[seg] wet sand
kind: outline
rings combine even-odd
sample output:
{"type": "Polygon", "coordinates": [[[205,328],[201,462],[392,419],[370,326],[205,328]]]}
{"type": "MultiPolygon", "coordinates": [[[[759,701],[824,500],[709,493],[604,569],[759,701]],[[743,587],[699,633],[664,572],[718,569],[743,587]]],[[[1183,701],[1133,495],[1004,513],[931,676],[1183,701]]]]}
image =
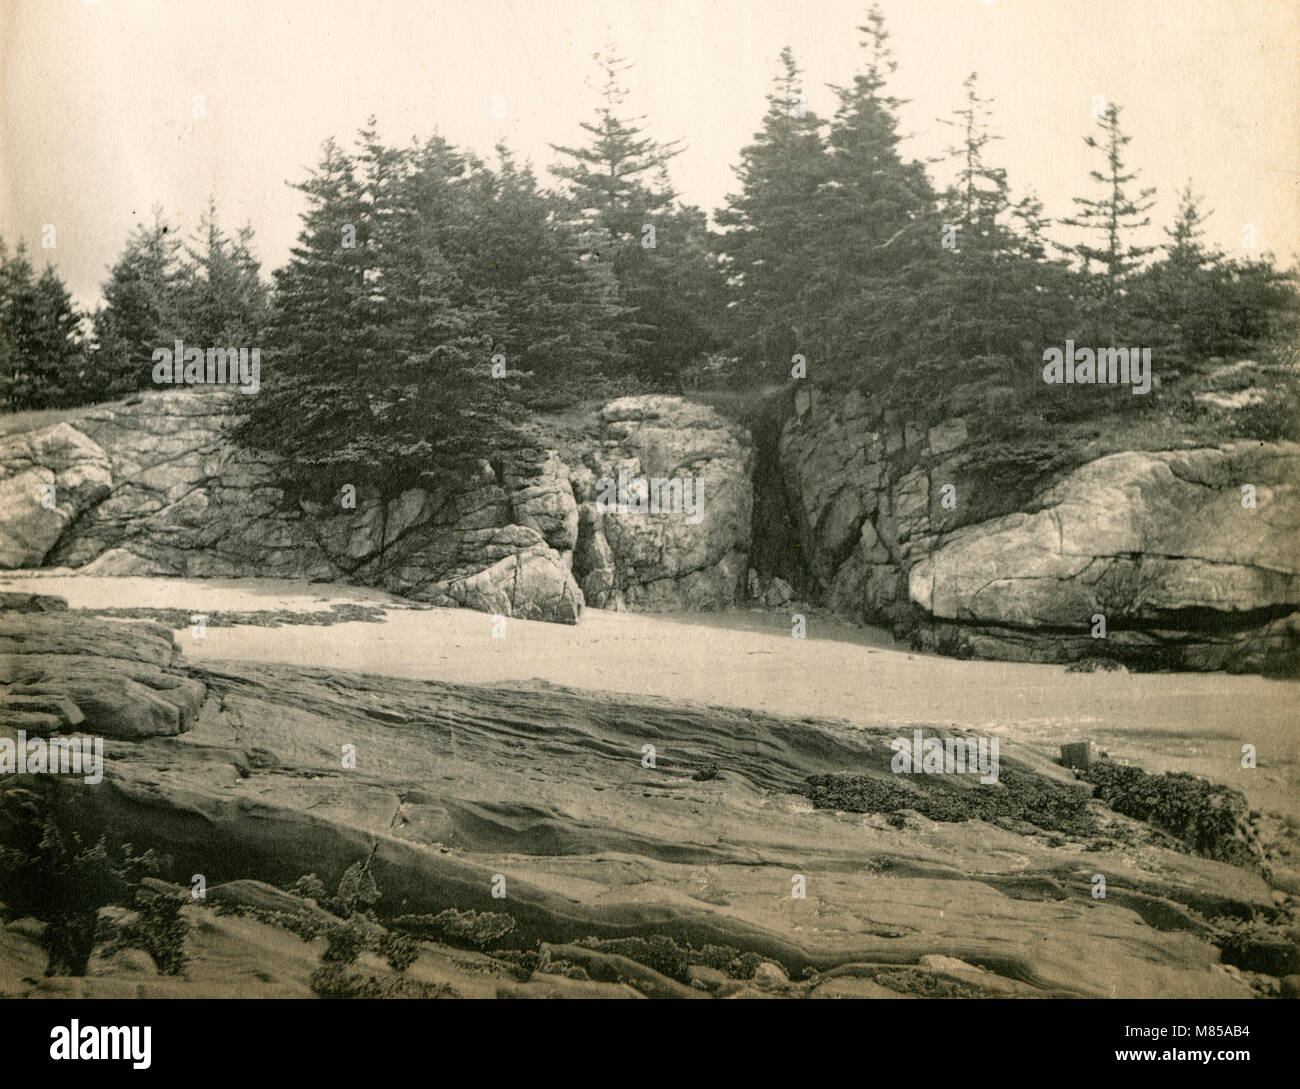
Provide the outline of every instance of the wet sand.
{"type": "Polygon", "coordinates": [[[343,602],[387,607],[383,623],[346,622],[323,626],[210,626],[201,640],[182,627],[176,637],[189,661],[248,660],[332,667],[394,676],[491,685],[537,680],[582,689],[754,709],[786,715],[836,717],[864,726],[955,726],[1054,749],[1059,743],[1089,737],[1100,749],[1153,770],[1186,770],[1243,790],[1258,808],[1300,816],[1300,683],[1220,674],[1069,674],[1063,666],[956,660],[910,652],[893,644],[889,634],[810,614],[805,639],[791,638],[789,615],[764,611],[664,616],[587,611],[576,627],[508,619],[503,637],[495,638],[492,617],[469,610],[412,608],[409,603],[370,589],[246,579],[101,578],[24,572],[0,577],[0,588],[62,595],[72,608],[170,608],[188,612],[319,611],[343,602]],[[1243,744],[1257,746],[1258,768],[1241,769],[1243,744]]]}

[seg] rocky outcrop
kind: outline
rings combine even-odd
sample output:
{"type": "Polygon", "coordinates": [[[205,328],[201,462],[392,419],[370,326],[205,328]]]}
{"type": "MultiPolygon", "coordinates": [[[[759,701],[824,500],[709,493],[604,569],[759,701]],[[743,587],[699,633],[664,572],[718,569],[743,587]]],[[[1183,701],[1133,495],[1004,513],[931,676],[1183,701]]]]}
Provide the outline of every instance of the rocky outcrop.
{"type": "Polygon", "coordinates": [[[0,567],[62,566],[97,575],[251,576],[360,583],[435,604],[460,605],[523,618],[575,623],[586,600],[597,607],[640,609],[716,608],[731,605],[746,569],[752,497],[749,437],[710,409],[675,397],[630,397],[608,404],[565,451],[543,450],[496,467],[485,462],[456,488],[441,494],[415,487],[387,500],[360,487],[330,504],[290,498],[279,485],[276,459],[228,442],[229,395],[179,391],[147,394],[130,404],[89,409],[76,422],[10,438],[0,445],[0,490],[9,501],[0,517],[0,567]],[[620,472],[634,487],[663,479],[670,509],[641,512],[598,504],[601,478],[620,481],[620,472]],[[44,483],[55,485],[48,509],[41,505],[44,483]]]}
{"type": "Polygon", "coordinates": [[[225,395],[186,391],[144,395],[132,404],[88,410],[78,421],[7,440],[0,453],[6,474],[0,485],[13,493],[18,518],[0,518],[0,566],[65,566],[90,574],[284,578],[357,582],[436,604],[460,604],[511,616],[573,623],[581,613],[582,596],[568,568],[576,537],[576,509],[563,468],[552,455],[502,478],[487,463],[455,493],[437,494],[415,487],[385,501],[361,488],[332,504],[290,499],[278,484],[275,458],[228,443],[230,398],[225,395]],[[41,483],[53,481],[58,504],[52,511],[40,508],[41,483]],[[25,547],[4,546],[10,540],[23,540],[25,547]]]}
{"type": "Polygon", "coordinates": [[[191,728],[206,695],[206,686],[177,667],[180,653],[168,628],[150,621],[120,622],[82,616],[36,604],[28,610],[10,606],[0,613],[0,724],[41,736],[70,732],[92,736],[135,739],[179,734],[191,728]]]}
{"type": "Polygon", "coordinates": [[[671,396],[640,396],[615,400],[600,411],[596,437],[566,449],[573,492],[578,502],[578,535],[573,567],[587,601],[598,607],[653,610],[722,608],[733,604],[746,573],[752,508],[752,452],[749,436],[708,407],[671,396]],[[638,486],[647,502],[652,487],[670,509],[638,511],[638,486]]]}
{"type": "Polygon", "coordinates": [[[1217,449],[1111,455],[1084,465],[1039,497],[1037,509],[958,530],[909,570],[910,599],[935,618],[975,629],[957,644],[977,653],[989,627],[1073,632],[1074,654],[1114,652],[1195,668],[1265,669],[1282,665],[1300,643],[1300,447],[1290,444],[1233,443],[1217,449]]]}
{"type": "Polygon", "coordinates": [[[890,624],[923,647],[960,655],[1038,661],[1069,661],[1091,656],[1111,657],[1150,667],[1292,672],[1300,662],[1300,447],[1290,443],[1234,442],[1215,448],[1113,454],[1097,458],[1026,498],[1019,511],[990,519],[973,512],[972,497],[991,488],[960,419],[926,430],[875,410],[859,392],[834,403],[815,403],[803,394],[780,442],[786,485],[798,501],[809,560],[833,608],[860,621],[890,624]]]}
{"type": "MultiPolygon", "coordinates": [[[[420,947],[420,958],[459,957],[456,985],[474,994],[556,994],[550,961],[584,964],[591,978],[650,994],[830,995],[855,978],[890,994],[1244,997],[1277,989],[1269,965],[1231,972],[1219,959],[1245,921],[1275,918],[1276,902],[1260,871],[1212,860],[1089,797],[1090,789],[1034,747],[1004,739],[1000,784],[985,789],[943,772],[901,780],[891,770],[893,729],[535,685],[485,688],[260,662],[185,668],[167,634],[152,624],[104,619],[81,612],[23,612],[22,639],[0,634],[0,701],[38,694],[71,703],[85,721],[60,727],[63,735],[105,733],[103,781],[33,774],[0,776],[0,815],[6,791],[41,792],[85,842],[157,850],[171,868],[159,876],[184,887],[203,874],[212,905],[188,902],[187,913],[239,905],[263,911],[258,925],[285,927],[320,907],[278,890],[311,873],[332,891],[349,866],[365,862],[379,892],[377,925],[396,926],[399,916],[488,912],[509,924],[484,953],[420,947]],[[115,678],[123,669],[176,710],[169,722],[144,698],[113,717],[98,710],[120,696],[115,678]],[[711,971],[690,971],[683,950],[711,947],[711,971]],[[645,960],[645,941],[679,957],[645,960]],[[653,739],[656,767],[643,767],[642,746],[653,739]],[[1092,895],[1098,871],[1106,876],[1106,899],[1092,895]],[[791,898],[796,875],[807,895],[791,898]]],[[[291,976],[302,994],[325,942],[305,946],[287,930],[230,932],[230,916],[202,914],[188,941],[192,970],[164,985],[189,993],[280,993],[291,976]]],[[[0,931],[0,994],[61,993],[68,980],[44,980],[37,919],[0,931]]],[[[79,993],[106,993],[117,971],[101,959],[79,993]]],[[[1248,938],[1284,940],[1288,917],[1248,938]]],[[[15,737],[15,722],[2,717],[0,739],[15,737]]]]}
{"type": "Polygon", "coordinates": [[[0,568],[33,567],[39,565],[66,529],[87,509],[108,496],[112,482],[109,461],[103,450],[78,430],[65,423],[38,431],[0,437],[0,540],[0,568]]]}

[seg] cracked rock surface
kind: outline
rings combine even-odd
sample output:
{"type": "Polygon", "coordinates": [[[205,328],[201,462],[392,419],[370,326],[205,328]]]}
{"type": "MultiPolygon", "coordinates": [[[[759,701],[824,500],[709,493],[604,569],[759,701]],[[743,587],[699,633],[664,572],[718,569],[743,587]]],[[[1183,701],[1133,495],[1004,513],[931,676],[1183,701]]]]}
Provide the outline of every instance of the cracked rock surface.
{"type": "Polygon", "coordinates": [[[61,696],[86,716],[61,732],[107,734],[104,780],[5,776],[0,790],[49,789],[60,814],[91,837],[155,848],[172,859],[168,882],[205,874],[212,899],[272,909],[279,919],[234,918],[189,906],[191,964],[181,977],[158,977],[141,958],[102,961],[83,979],[43,979],[34,919],[0,925],[0,994],[304,994],[325,942],[301,940],[283,928],[286,915],[321,913],[317,905],[278,890],[311,873],[333,889],[346,868],[365,859],[380,892],[377,923],[448,910],[505,913],[511,932],[476,953],[422,940],[417,967],[468,995],[786,995],[1249,996],[1275,986],[1256,969],[1229,969],[1227,951],[1261,938],[1241,921],[1287,926],[1260,871],[1197,856],[1151,826],[1111,811],[1035,744],[1006,745],[998,794],[1007,806],[966,807],[981,790],[961,775],[922,775],[907,785],[917,804],[876,813],[870,797],[899,783],[890,769],[892,729],[538,685],[479,687],[301,666],[229,661],[188,668],[160,626],[49,610],[33,602],[18,636],[5,628],[0,692],[61,696]],[[636,944],[596,949],[586,941],[657,937],[699,950],[711,944],[754,956],[747,975],[638,961],[636,944]],[[836,809],[808,787],[832,778],[848,801],[836,809]],[[507,949],[536,951],[529,968],[496,954],[507,949]],[[642,767],[641,746],[650,737],[659,751],[655,769],[642,767]],[[792,875],[804,876],[807,896],[791,898],[792,875]],[[1108,879],[1104,901],[1091,893],[1098,871],[1108,879]],[[490,894],[497,874],[507,881],[504,900],[490,894]],[[355,768],[339,760],[344,746],[355,746],[355,768]]]}
{"type": "Polygon", "coordinates": [[[573,566],[587,601],[595,607],[649,611],[726,608],[734,603],[747,570],[753,502],[752,449],[749,434],[708,407],[671,396],[638,396],[619,399],[603,407],[593,427],[596,437],[573,444],[564,454],[569,464],[573,493],[578,503],[577,543],[573,566]],[[683,511],[654,513],[601,509],[597,501],[608,488],[602,481],[618,481],[623,471],[629,481],[671,480],[683,488],[683,511]],[[684,508],[697,500],[698,515],[688,515],[684,508]]]}
{"type": "Polygon", "coordinates": [[[972,522],[963,505],[982,484],[980,464],[960,419],[925,430],[878,411],[857,391],[835,401],[800,398],[780,441],[785,485],[796,502],[807,557],[834,610],[857,621],[888,624],[923,648],[965,656],[1048,662],[1107,656],[1147,667],[1293,673],[1300,666],[1300,444],[1239,441],[1195,450],[1110,453],[1078,467],[1005,516],[972,522]],[[1106,618],[1105,638],[1092,636],[1098,614],[1106,618]]]}
{"type": "Polygon", "coordinates": [[[1,489],[15,498],[0,518],[0,565],[11,567],[63,566],[88,574],[282,578],[352,582],[439,604],[460,604],[505,615],[574,623],[580,614],[583,599],[567,563],[576,536],[576,506],[552,455],[536,466],[537,477],[519,476],[501,482],[486,464],[454,494],[439,495],[414,487],[387,501],[358,490],[355,508],[289,499],[277,484],[274,458],[230,445],[224,433],[231,420],[229,395],[171,391],[145,394],[133,403],[90,409],[78,422],[6,439],[0,447],[1,489]],[[40,482],[54,481],[60,505],[51,511],[40,508],[40,482]]]}

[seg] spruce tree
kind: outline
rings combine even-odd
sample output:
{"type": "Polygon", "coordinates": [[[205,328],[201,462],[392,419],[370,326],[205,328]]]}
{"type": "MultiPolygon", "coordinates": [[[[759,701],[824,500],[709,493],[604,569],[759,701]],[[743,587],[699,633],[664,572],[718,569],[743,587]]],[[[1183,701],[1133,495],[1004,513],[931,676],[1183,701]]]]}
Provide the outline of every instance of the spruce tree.
{"type": "Polygon", "coordinates": [[[104,304],[93,317],[97,348],[92,379],[97,398],[111,399],[152,385],[152,353],[159,347],[171,348],[177,338],[186,339],[189,333],[182,295],[182,272],[178,257],[181,240],[155,208],[153,224],[137,226],[103,287],[104,304]]]}
{"type": "Polygon", "coordinates": [[[196,238],[184,248],[185,258],[180,287],[187,323],[187,336],[198,347],[260,347],[259,339],[267,320],[268,292],[260,276],[259,265],[251,251],[252,229],[247,225],[232,238],[220,228],[214,200],[210,202],[200,221],[196,238]]]}
{"type": "Polygon", "coordinates": [[[618,286],[611,266],[584,260],[581,235],[564,219],[562,201],[541,189],[529,164],[519,164],[507,148],[501,146],[496,170],[479,169],[467,191],[472,233],[456,256],[467,283],[491,301],[497,318],[490,326],[492,355],[504,355],[512,386],[523,379],[521,394],[530,404],[557,405],[589,395],[593,377],[625,369],[625,356],[617,334],[625,308],[618,303],[618,286]]]}
{"type": "Polygon", "coordinates": [[[679,142],[662,144],[647,134],[642,117],[626,117],[621,113],[627,94],[620,77],[631,67],[609,47],[594,56],[604,76],[595,121],[581,123],[591,138],[586,147],[551,146],[565,161],[551,166],[551,172],[567,184],[567,222],[581,234],[588,257],[610,265],[619,287],[619,304],[625,308],[620,340],[632,371],[663,385],[674,385],[683,367],[716,343],[710,313],[697,307],[703,299],[715,298],[719,271],[703,215],[696,209],[680,206],[667,179],[666,166],[682,149],[679,142]]]}
{"type": "Polygon", "coordinates": [[[1104,156],[1104,168],[1090,170],[1090,177],[1101,188],[1098,197],[1074,197],[1077,213],[1061,222],[1100,239],[1100,245],[1085,241],[1061,249],[1079,259],[1085,272],[1089,272],[1094,264],[1102,268],[1101,290],[1105,300],[1113,302],[1125,281],[1157,247],[1134,244],[1131,240],[1132,233],[1151,224],[1148,212],[1154,203],[1155,188],[1141,188],[1131,196],[1130,187],[1139,177],[1136,171],[1129,172],[1125,164],[1123,150],[1132,138],[1122,132],[1120,125],[1121,107],[1111,102],[1103,115],[1096,121],[1102,136],[1085,136],[1085,144],[1104,156]]]}
{"type": "Polygon", "coordinates": [[[875,381],[870,374],[908,353],[908,331],[917,318],[917,294],[933,276],[941,242],[933,191],[923,163],[904,160],[896,111],[904,103],[885,90],[895,67],[879,5],[873,5],[862,28],[866,66],[849,86],[836,88],[839,104],[829,131],[828,181],[820,190],[815,227],[824,257],[810,291],[817,308],[827,315],[817,328],[797,329],[801,342],[811,344],[828,366],[851,380],[875,381]]]}
{"type": "Polygon", "coordinates": [[[719,243],[725,251],[732,288],[731,326],[734,343],[745,362],[763,367],[772,377],[781,372],[798,348],[796,329],[809,327],[810,288],[818,281],[816,270],[824,258],[814,220],[818,212],[818,193],[828,176],[828,163],[821,131],[823,123],[806,105],[798,68],[792,51],[787,45],[780,54],[781,69],[767,98],[768,108],[752,143],[744,148],[736,173],[742,187],[717,214],[718,224],[729,229],[719,243]]]}
{"type": "Polygon", "coordinates": [[[62,280],[50,265],[37,277],[21,243],[12,259],[0,239],[0,401],[12,410],[34,409],[77,405],[92,399],[82,327],[83,318],[62,280]]]}
{"type": "Polygon", "coordinates": [[[953,119],[940,119],[940,123],[957,130],[958,142],[946,149],[947,159],[956,166],[956,179],[943,195],[941,206],[944,219],[958,228],[957,248],[965,252],[1004,253],[1015,247],[1007,223],[1011,202],[1005,169],[988,164],[985,153],[988,145],[1001,138],[992,133],[989,120],[991,100],[978,95],[978,73],[971,73],[963,82],[963,103],[954,113],[953,119]]]}
{"type": "Polygon", "coordinates": [[[438,487],[513,439],[513,432],[500,417],[505,391],[491,375],[491,330],[499,318],[493,294],[467,274],[464,255],[475,250],[473,205],[467,194],[480,166],[439,138],[399,151],[379,141],[372,121],[351,155],[328,142],[319,168],[300,186],[309,199],[291,261],[277,273],[271,336],[274,353],[270,380],[237,433],[243,442],[285,454],[286,485],[318,496],[336,494],[340,484],[371,485],[387,496],[414,485],[438,487]]]}
{"type": "Polygon", "coordinates": [[[1044,261],[1042,205],[1032,196],[1013,203],[1005,170],[990,163],[987,148],[999,138],[991,131],[991,100],[979,96],[977,74],[971,73],[963,83],[963,100],[950,119],[940,119],[958,138],[946,150],[954,179],[939,199],[943,223],[943,254],[931,286],[923,291],[932,297],[913,330],[922,356],[934,359],[935,392],[953,388],[973,373],[994,385],[1017,385],[1016,377],[1024,372],[1024,343],[1037,344],[1069,324],[1062,316],[1064,268],[1044,261]]]}

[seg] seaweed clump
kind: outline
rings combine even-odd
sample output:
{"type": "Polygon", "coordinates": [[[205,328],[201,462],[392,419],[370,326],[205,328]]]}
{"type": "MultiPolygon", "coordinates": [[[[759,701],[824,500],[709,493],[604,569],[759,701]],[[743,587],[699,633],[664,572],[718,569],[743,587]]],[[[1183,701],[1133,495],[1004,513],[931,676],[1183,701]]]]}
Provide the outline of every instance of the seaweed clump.
{"type": "Polygon", "coordinates": [[[1094,796],[1115,811],[1145,822],[1177,838],[1192,852],[1207,858],[1247,867],[1259,867],[1262,861],[1261,852],[1248,825],[1248,805],[1242,792],[1183,772],[1154,775],[1132,766],[1099,760],[1081,776],[1095,787],[1094,796]]]}

